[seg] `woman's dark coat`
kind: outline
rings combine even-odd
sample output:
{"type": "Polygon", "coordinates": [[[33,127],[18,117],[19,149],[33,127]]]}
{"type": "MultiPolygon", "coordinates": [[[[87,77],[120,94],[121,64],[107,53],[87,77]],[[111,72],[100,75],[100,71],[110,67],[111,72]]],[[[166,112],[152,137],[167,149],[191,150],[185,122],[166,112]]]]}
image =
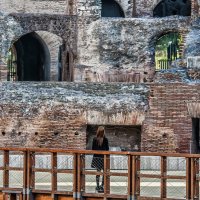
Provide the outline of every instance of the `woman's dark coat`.
{"type": "MultiPolygon", "coordinates": [[[[95,168],[99,171],[103,169],[104,167],[104,155],[102,154],[94,154],[93,157],[91,165],[92,168],[95,168]]],[[[109,149],[108,139],[105,137],[104,136],[103,142],[101,146],[98,145],[98,144],[96,136],[93,140],[92,146],[92,150],[103,151],[108,151],[109,149]]]]}

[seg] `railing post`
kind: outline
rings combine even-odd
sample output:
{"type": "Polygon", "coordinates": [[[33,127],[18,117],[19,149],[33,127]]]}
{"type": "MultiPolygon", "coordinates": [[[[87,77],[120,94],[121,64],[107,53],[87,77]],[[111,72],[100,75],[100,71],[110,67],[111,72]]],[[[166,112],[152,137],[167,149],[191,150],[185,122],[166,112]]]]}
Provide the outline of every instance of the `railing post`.
{"type": "MultiPolygon", "coordinates": [[[[4,160],[3,167],[4,165],[3,178],[3,187],[5,191],[9,186],[9,170],[7,169],[9,166],[9,152],[8,150],[4,150],[4,160]]],[[[6,199],[7,195],[5,194],[3,194],[3,199],[6,200],[7,198],[6,199]]]]}
{"type": "Polygon", "coordinates": [[[137,191],[137,185],[136,187],[137,180],[136,182],[137,178],[137,172],[136,165],[137,167],[136,160],[136,156],[132,156],[132,169],[131,167],[132,171],[132,191],[133,199],[135,200],[136,199],[137,191]]]}
{"type": "Polygon", "coordinates": [[[132,200],[133,199],[132,192],[132,164],[133,164],[132,160],[132,156],[130,155],[128,155],[128,195],[127,193],[128,197],[127,200],[132,200]]]}
{"type": "Polygon", "coordinates": [[[163,156],[161,158],[161,164],[160,162],[161,166],[161,199],[166,198],[167,196],[166,192],[167,193],[166,174],[167,176],[167,157],[163,156]]]}
{"type": "Polygon", "coordinates": [[[73,199],[75,200],[79,197],[78,190],[78,183],[77,185],[78,181],[77,183],[78,175],[78,167],[77,163],[78,163],[77,159],[77,155],[75,152],[73,155],[73,199]]]}
{"type": "Polygon", "coordinates": [[[27,175],[27,171],[28,157],[28,152],[26,151],[23,152],[24,157],[23,162],[23,200],[27,200],[27,180],[28,182],[27,175]]]}
{"type": "Polygon", "coordinates": [[[77,174],[77,195],[76,199],[79,200],[83,199],[82,198],[82,192],[85,192],[85,173],[84,175],[85,167],[85,156],[87,155],[79,153],[78,153],[77,174]]]}
{"type": "Polygon", "coordinates": [[[81,156],[80,152],[77,157],[77,194],[76,198],[77,200],[81,200],[82,197],[81,196],[82,182],[82,175],[81,170],[83,166],[82,165],[81,156]]]}
{"type": "Polygon", "coordinates": [[[192,200],[196,200],[199,199],[199,159],[197,158],[191,158],[191,198],[192,200]]]}
{"type": "Polygon", "coordinates": [[[104,169],[103,173],[104,179],[104,200],[108,199],[107,198],[107,195],[110,194],[110,176],[106,175],[109,174],[110,170],[110,155],[104,155],[104,169]]]}
{"type": "Polygon", "coordinates": [[[28,151],[27,164],[27,192],[26,190],[27,194],[27,200],[33,200],[34,198],[32,193],[32,189],[34,188],[35,177],[35,173],[34,173],[33,169],[35,166],[35,154],[32,152],[28,151]]]}
{"type": "Polygon", "coordinates": [[[56,200],[57,198],[55,194],[55,193],[57,190],[57,153],[53,152],[51,155],[51,169],[52,167],[51,172],[52,172],[51,177],[52,186],[51,191],[51,196],[53,200],[56,200]]]}
{"type": "Polygon", "coordinates": [[[3,180],[3,186],[4,188],[8,188],[9,186],[9,172],[7,168],[9,167],[9,151],[5,150],[4,153],[4,165],[3,180]]]}
{"type": "Polygon", "coordinates": [[[132,192],[133,200],[137,200],[140,195],[140,179],[139,175],[140,171],[140,156],[133,156],[132,159],[132,192]]]}
{"type": "Polygon", "coordinates": [[[186,198],[187,200],[191,199],[191,158],[186,158],[186,198]]]}

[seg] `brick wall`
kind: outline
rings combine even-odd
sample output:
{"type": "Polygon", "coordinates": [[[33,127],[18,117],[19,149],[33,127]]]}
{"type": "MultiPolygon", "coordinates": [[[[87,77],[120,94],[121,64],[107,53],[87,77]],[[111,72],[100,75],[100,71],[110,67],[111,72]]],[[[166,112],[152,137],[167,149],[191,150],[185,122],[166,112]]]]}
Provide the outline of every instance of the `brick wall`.
{"type": "MultiPolygon", "coordinates": [[[[117,145],[126,148],[133,150],[133,144],[138,144],[140,134],[134,138],[131,138],[135,126],[142,125],[141,137],[142,151],[171,152],[189,152],[190,146],[190,140],[192,136],[192,128],[191,113],[188,112],[188,105],[192,102],[198,102],[200,98],[200,84],[172,83],[157,83],[146,85],[147,86],[121,83],[94,84],[82,83],[1,83],[1,90],[0,117],[0,136],[1,146],[53,147],[66,148],[86,148],[86,125],[105,125],[108,129],[108,136],[113,146],[117,145]],[[119,133],[115,134],[116,127],[121,127],[117,129],[119,133]],[[119,144],[117,141],[121,136],[122,138],[119,144]],[[133,140],[132,144],[128,143],[133,140]]],[[[94,135],[95,131],[90,131],[90,137],[94,135]]]]}
{"type": "Polygon", "coordinates": [[[195,101],[199,101],[200,97],[200,84],[191,84],[171,83],[163,84],[157,83],[159,84],[151,84],[151,90],[149,100],[149,104],[150,108],[146,116],[145,120],[143,124],[142,139],[142,150],[145,151],[173,152],[189,152],[190,146],[190,140],[192,136],[192,116],[190,116],[188,112],[187,103],[195,101]]]}
{"type": "Polygon", "coordinates": [[[123,125],[140,125],[144,119],[144,114],[148,106],[147,98],[148,94],[148,87],[141,85],[136,85],[124,83],[102,84],[76,83],[49,83],[51,82],[43,83],[17,82],[13,83],[9,82],[0,82],[0,89],[1,98],[0,107],[0,146],[50,147],[82,149],[86,147],[86,124],[94,124],[98,125],[102,124],[123,125]]]}
{"type": "Polygon", "coordinates": [[[1,146],[26,147],[36,147],[59,148],[65,148],[70,149],[85,148],[86,135],[85,132],[85,124],[86,124],[84,116],[83,111],[78,110],[74,109],[70,109],[64,104],[53,104],[49,103],[42,103],[29,105],[25,103],[21,104],[12,105],[8,103],[8,104],[1,105],[1,109],[0,130],[1,146]]]}

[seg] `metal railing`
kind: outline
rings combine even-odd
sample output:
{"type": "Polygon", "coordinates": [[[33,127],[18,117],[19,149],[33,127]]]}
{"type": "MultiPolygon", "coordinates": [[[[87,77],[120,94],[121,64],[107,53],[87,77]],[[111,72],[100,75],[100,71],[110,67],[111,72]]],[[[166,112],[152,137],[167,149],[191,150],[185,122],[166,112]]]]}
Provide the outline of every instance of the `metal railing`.
{"type": "Polygon", "coordinates": [[[156,66],[156,71],[165,70],[169,69],[171,65],[171,62],[173,61],[166,59],[161,59],[159,60],[158,61],[158,66],[156,66]]]}
{"type": "Polygon", "coordinates": [[[167,200],[178,199],[199,199],[199,184],[200,178],[199,174],[200,170],[199,164],[200,160],[200,155],[196,154],[170,154],[160,153],[130,152],[106,152],[82,150],[36,149],[0,148],[0,199],[9,200],[14,195],[14,199],[25,200],[30,200],[35,198],[39,194],[44,194],[48,195],[53,199],[63,196],[73,197],[73,199],[101,198],[106,199],[163,199],[167,200]],[[93,154],[98,154],[98,159],[97,164],[93,164],[93,154]],[[97,187],[97,183],[102,186],[101,191],[97,187]],[[151,164],[147,165],[148,160],[151,159],[151,164]],[[93,168],[95,166],[98,170],[93,168]]]}

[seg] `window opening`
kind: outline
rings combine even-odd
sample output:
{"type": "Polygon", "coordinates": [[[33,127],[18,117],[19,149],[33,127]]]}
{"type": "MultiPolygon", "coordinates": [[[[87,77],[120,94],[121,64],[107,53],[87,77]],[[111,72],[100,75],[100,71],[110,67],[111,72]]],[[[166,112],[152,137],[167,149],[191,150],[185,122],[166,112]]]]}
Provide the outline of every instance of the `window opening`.
{"type": "Polygon", "coordinates": [[[153,16],[156,17],[164,17],[174,15],[186,16],[190,16],[191,14],[191,1],[189,0],[162,0],[155,8],[153,12],[153,16]]]}
{"type": "Polygon", "coordinates": [[[124,13],[122,9],[118,3],[113,0],[102,0],[102,11],[101,16],[104,17],[125,17],[124,13]]]}
{"type": "Polygon", "coordinates": [[[200,118],[192,118],[192,136],[191,149],[191,153],[199,153],[200,151],[200,118]]]}
{"type": "Polygon", "coordinates": [[[9,81],[48,81],[50,76],[50,63],[49,65],[50,56],[49,51],[46,45],[42,40],[36,33],[32,32],[25,35],[24,35],[15,42],[12,46],[9,52],[7,66],[8,70],[7,79],[9,81]]]}
{"type": "Polygon", "coordinates": [[[182,36],[178,33],[169,33],[164,35],[157,40],[156,46],[155,59],[156,67],[156,71],[169,69],[173,61],[177,60],[177,59],[181,58],[180,46],[182,42],[182,36]]]}
{"type": "Polygon", "coordinates": [[[17,60],[14,47],[10,49],[8,54],[7,65],[8,70],[7,77],[7,81],[16,81],[17,79],[17,60]]]}

